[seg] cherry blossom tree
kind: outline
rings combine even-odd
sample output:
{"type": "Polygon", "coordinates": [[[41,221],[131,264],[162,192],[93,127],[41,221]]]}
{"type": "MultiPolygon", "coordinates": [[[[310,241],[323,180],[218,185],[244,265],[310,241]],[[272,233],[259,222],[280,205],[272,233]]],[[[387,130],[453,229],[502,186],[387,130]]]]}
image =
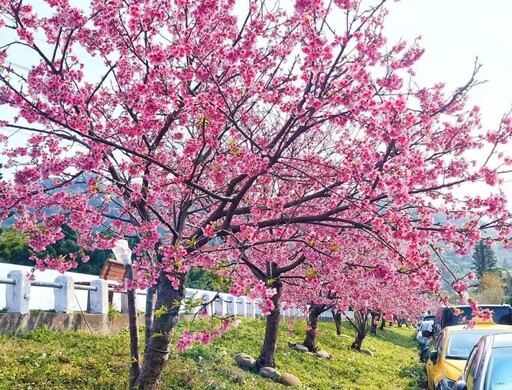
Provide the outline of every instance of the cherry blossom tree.
{"type": "Polygon", "coordinates": [[[311,351],[317,351],[316,339],[318,319],[322,313],[333,308],[342,313],[350,307],[355,308],[356,316],[355,321],[350,321],[358,333],[358,342],[359,348],[366,334],[368,324],[366,320],[369,314],[388,312],[399,313],[410,317],[423,311],[427,300],[427,294],[439,290],[437,269],[431,263],[426,263],[415,269],[406,269],[403,265],[402,260],[395,250],[388,248],[380,243],[370,242],[359,235],[345,240],[346,247],[341,249],[338,261],[340,265],[334,269],[328,262],[321,262],[316,265],[314,281],[300,287],[297,292],[298,296],[294,301],[298,302],[302,301],[309,304],[306,337],[303,344],[311,351]],[[321,267],[327,265],[326,270],[321,267]]]}
{"type": "Polygon", "coordinates": [[[16,217],[15,227],[26,235],[37,267],[67,270],[88,259],[80,252],[57,258],[38,256],[46,247],[64,238],[64,224],[76,231],[83,249],[111,249],[118,238],[137,238],[134,253],[135,281],[123,281],[126,289],[155,287],[158,316],[149,321],[143,363],[134,356],[131,373],[133,384],[145,389],[156,388],[169,352],[172,331],[179,317],[175,302],[184,298],[184,278],[191,267],[247,266],[265,283],[251,287],[266,297],[272,320],[284,275],[315,255],[315,240],[334,249],[341,247],[348,231],[361,231],[366,240],[379,242],[397,250],[405,271],[430,263],[425,247],[440,241],[464,253],[480,238],[479,227],[499,227],[502,240],[508,240],[506,200],[499,192],[457,196],[459,185],[481,181],[495,187],[511,162],[499,149],[509,140],[512,121],[505,117],[496,130],[479,131],[479,109],[465,106],[466,95],[477,83],[477,64],[466,85],[448,93],[441,84],[420,88],[414,81],[414,65],[423,52],[417,42],[387,43],[383,33],[384,1],[333,0],[298,0],[288,10],[265,0],[237,4],[232,0],[200,0],[90,1],[77,7],[66,0],[0,0],[0,107],[13,115],[1,118],[0,127],[12,137],[3,136],[5,167],[13,176],[1,182],[0,218],[16,217]],[[300,244],[296,258],[288,256],[291,244],[322,229],[331,230],[300,244]],[[284,247],[273,260],[256,249],[267,242],[284,247]],[[16,132],[29,132],[26,146],[11,142],[16,132]],[[486,147],[490,157],[473,162],[471,153],[486,147]],[[449,219],[437,224],[432,217],[441,210],[449,219]],[[461,229],[453,220],[464,217],[467,222],[461,229]]]}
{"type": "Polygon", "coordinates": [[[354,309],[354,320],[349,319],[356,332],[356,336],[354,341],[351,346],[354,350],[360,350],[364,339],[373,324],[374,317],[373,313],[381,312],[394,313],[401,318],[413,318],[417,317],[423,313],[429,302],[429,298],[425,291],[423,286],[412,279],[403,274],[395,274],[394,280],[380,281],[374,278],[366,279],[362,278],[358,280],[364,282],[364,288],[358,288],[359,299],[355,300],[352,306],[354,309]]]}

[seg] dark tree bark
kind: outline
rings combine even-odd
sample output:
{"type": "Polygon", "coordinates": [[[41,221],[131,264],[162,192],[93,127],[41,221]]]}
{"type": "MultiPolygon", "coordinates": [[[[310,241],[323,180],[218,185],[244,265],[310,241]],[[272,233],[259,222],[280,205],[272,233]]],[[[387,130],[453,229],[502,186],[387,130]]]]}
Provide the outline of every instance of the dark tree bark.
{"type": "Polygon", "coordinates": [[[354,320],[349,322],[355,327],[356,331],[356,340],[352,343],[351,348],[360,351],[363,341],[369,329],[367,317],[368,317],[368,310],[358,310],[354,312],[354,320]]]}
{"type": "Polygon", "coordinates": [[[332,309],[331,312],[335,323],[336,329],[336,333],[338,336],[342,334],[342,316],[341,311],[337,309],[332,309]]]}
{"type": "Polygon", "coordinates": [[[275,356],[278,334],[278,329],[280,317],[280,309],[279,304],[282,291],[282,283],[277,277],[269,287],[276,289],[276,294],[271,299],[274,304],[274,308],[266,318],[266,324],[264,340],[259,357],[256,361],[256,367],[258,370],[262,367],[275,367],[275,356]]]}
{"type": "Polygon", "coordinates": [[[319,316],[326,310],[326,305],[321,305],[311,304],[309,309],[308,322],[308,326],[306,332],[306,336],[303,345],[308,348],[309,352],[316,352],[318,348],[316,344],[316,336],[319,316]]]}
{"type": "Polygon", "coordinates": [[[379,328],[380,330],[384,330],[385,325],[386,327],[385,313],[383,313],[381,319],[381,323],[379,328]]]}
{"type": "Polygon", "coordinates": [[[360,351],[361,349],[362,343],[366,335],[366,332],[362,331],[357,331],[355,341],[352,343],[351,348],[355,350],[360,351]]]}
{"type": "Polygon", "coordinates": [[[371,314],[370,334],[377,335],[377,329],[379,317],[379,314],[376,312],[372,311],[371,314]]]}
{"type": "Polygon", "coordinates": [[[146,341],[146,345],[144,353],[144,361],[141,373],[135,385],[138,389],[149,390],[156,390],[158,386],[163,368],[168,358],[169,350],[169,345],[171,341],[171,334],[178,321],[180,304],[184,297],[185,293],[185,275],[179,275],[180,286],[176,290],[166,276],[163,273],[159,278],[157,285],[156,311],[161,311],[158,316],[154,316],[153,327],[150,338],[146,341]]]}

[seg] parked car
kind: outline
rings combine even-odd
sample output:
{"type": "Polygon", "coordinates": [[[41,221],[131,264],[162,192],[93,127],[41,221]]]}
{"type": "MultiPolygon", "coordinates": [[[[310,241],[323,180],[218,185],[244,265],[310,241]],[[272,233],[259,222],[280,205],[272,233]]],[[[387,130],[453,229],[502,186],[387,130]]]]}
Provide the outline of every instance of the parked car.
{"type": "Polygon", "coordinates": [[[460,390],[501,390],[512,389],[512,333],[502,333],[482,337],[477,343],[473,349],[468,359],[460,380],[455,383],[453,389],[460,390]]]}
{"type": "Polygon", "coordinates": [[[423,346],[430,340],[431,335],[427,335],[433,331],[433,326],[434,322],[433,320],[429,320],[427,321],[423,321],[419,324],[416,339],[421,348],[423,346]],[[425,333],[423,332],[428,331],[425,333]]]}
{"type": "Polygon", "coordinates": [[[446,390],[451,389],[454,384],[459,378],[464,368],[469,355],[474,346],[482,336],[507,332],[512,332],[512,326],[490,323],[477,323],[474,327],[469,328],[465,325],[461,325],[449,326],[443,329],[435,341],[431,344],[429,358],[425,366],[429,390],[446,390]]]}
{"type": "Polygon", "coordinates": [[[426,315],[421,318],[420,325],[421,323],[421,322],[426,321],[435,321],[436,315],[432,314],[427,314],[429,315],[426,315]]]}
{"type": "MultiPolygon", "coordinates": [[[[473,318],[472,309],[469,305],[461,305],[459,306],[443,306],[439,307],[436,313],[434,328],[434,337],[436,338],[440,331],[447,326],[458,325],[464,323],[464,318],[468,319],[468,320],[473,318]],[[457,317],[454,313],[454,309],[459,309],[461,313],[457,317]]],[[[493,319],[494,323],[499,324],[512,325],[512,306],[503,304],[505,305],[479,305],[478,307],[482,309],[490,309],[493,313],[493,319]]]]}
{"type": "Polygon", "coordinates": [[[426,362],[430,345],[432,339],[433,333],[433,328],[434,320],[428,320],[426,321],[422,321],[419,326],[416,338],[420,348],[420,362],[426,362]]]}

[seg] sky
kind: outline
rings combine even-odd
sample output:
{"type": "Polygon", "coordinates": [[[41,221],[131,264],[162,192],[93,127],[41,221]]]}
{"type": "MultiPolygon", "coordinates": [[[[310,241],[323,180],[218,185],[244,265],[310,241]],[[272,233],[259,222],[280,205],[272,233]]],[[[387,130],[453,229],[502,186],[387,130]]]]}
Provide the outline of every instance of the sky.
{"type": "Polygon", "coordinates": [[[416,36],[422,36],[421,45],[426,51],[416,68],[418,81],[428,84],[441,81],[452,87],[464,84],[470,76],[476,56],[483,66],[479,78],[488,82],[473,91],[470,102],[481,107],[484,126],[496,127],[502,115],[512,107],[512,29],[509,24],[512,13],[512,0],[402,0],[398,2],[389,2],[388,7],[390,12],[385,23],[385,34],[391,43],[401,38],[411,42],[416,36]]]}
{"type": "MultiPolygon", "coordinates": [[[[478,86],[470,93],[469,104],[481,107],[482,123],[484,129],[497,128],[504,113],[508,112],[512,107],[512,30],[509,26],[512,13],[512,0],[403,0],[396,2],[388,1],[389,14],[384,24],[387,38],[390,45],[402,38],[411,43],[415,37],[421,36],[420,46],[425,49],[424,55],[416,65],[416,80],[421,85],[426,86],[439,82],[444,82],[450,90],[465,84],[470,77],[476,57],[482,66],[478,79],[487,82],[478,86]]],[[[501,188],[509,200],[509,209],[512,209],[512,180],[508,176],[501,188]]],[[[475,185],[481,192],[497,191],[478,184],[471,184],[460,189],[460,194],[475,192],[475,185]]],[[[485,157],[481,156],[472,156],[475,160],[485,157]]],[[[506,150],[510,150],[507,154],[512,155],[510,145],[506,150]]]]}

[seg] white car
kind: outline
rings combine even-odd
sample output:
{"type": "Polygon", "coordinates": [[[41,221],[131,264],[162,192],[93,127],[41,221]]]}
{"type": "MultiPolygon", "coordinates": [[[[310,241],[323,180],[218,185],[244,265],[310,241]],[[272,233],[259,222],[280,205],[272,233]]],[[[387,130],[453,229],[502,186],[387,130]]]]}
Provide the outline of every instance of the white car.
{"type": "Polygon", "coordinates": [[[434,321],[430,320],[426,320],[428,321],[422,321],[418,327],[418,330],[416,338],[416,339],[419,345],[423,347],[429,341],[430,337],[425,337],[422,335],[423,331],[427,331],[431,332],[433,331],[433,327],[434,321]]]}

